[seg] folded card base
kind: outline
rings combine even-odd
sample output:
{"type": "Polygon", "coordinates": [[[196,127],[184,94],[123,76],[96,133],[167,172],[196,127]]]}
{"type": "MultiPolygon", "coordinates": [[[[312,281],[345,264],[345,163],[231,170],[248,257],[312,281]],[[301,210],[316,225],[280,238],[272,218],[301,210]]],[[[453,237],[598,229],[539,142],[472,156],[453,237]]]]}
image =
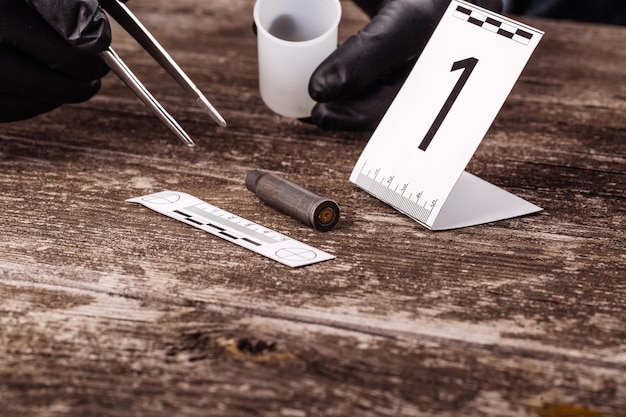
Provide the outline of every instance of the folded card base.
{"type": "Polygon", "coordinates": [[[464,171],[461,175],[445,202],[430,230],[446,230],[467,227],[521,216],[541,211],[541,207],[535,205],[476,176],[464,171]]]}

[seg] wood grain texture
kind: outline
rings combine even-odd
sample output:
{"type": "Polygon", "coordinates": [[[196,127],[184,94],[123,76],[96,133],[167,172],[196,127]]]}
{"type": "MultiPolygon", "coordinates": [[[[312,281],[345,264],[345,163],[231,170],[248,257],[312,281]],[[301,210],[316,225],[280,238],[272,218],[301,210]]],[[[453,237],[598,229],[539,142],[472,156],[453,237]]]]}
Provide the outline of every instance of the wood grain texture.
{"type": "MultiPolygon", "coordinates": [[[[264,107],[257,91],[255,38],[251,33],[252,0],[156,1],[132,1],[133,9],[228,120],[228,129],[217,128],[129,38],[117,29],[114,34],[115,49],[198,142],[198,148],[186,149],[112,74],[106,78],[101,92],[86,104],[67,106],[27,122],[0,124],[0,416],[286,416],[626,416],[626,268],[625,205],[626,73],[625,28],[523,19],[547,33],[467,170],[545,208],[540,214],[449,232],[430,232],[349,184],[348,176],[368,137],[367,133],[323,132],[312,126],[276,116],[264,107]],[[289,268],[123,200],[163,189],[180,190],[336,255],[338,259],[300,269],[289,268]],[[251,168],[272,171],[338,201],[344,213],[339,225],[329,233],[320,233],[274,211],[245,189],[244,178],[251,168]]],[[[357,31],[367,20],[350,2],[343,2],[342,39],[357,31]]]]}

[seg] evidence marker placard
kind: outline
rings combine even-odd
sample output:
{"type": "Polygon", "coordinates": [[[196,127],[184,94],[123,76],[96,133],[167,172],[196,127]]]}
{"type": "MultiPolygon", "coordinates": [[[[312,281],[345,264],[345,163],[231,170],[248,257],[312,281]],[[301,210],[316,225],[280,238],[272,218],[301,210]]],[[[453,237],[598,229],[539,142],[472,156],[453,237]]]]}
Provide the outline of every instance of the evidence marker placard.
{"type": "MultiPolygon", "coordinates": [[[[427,227],[436,230],[479,224],[469,219],[449,224],[438,217],[456,184],[477,184],[476,189],[487,190],[494,195],[498,194],[498,188],[485,187],[477,177],[465,176],[465,181],[459,181],[467,165],[501,108],[544,32],[461,0],[452,0],[449,6],[404,84],[354,166],[350,179],[354,184],[427,227]]],[[[524,214],[541,209],[531,204],[525,205],[502,194],[496,200],[507,200],[506,204],[491,204],[499,209],[489,219],[481,215],[481,222],[492,221],[524,214]],[[505,208],[509,203],[516,207],[510,211],[505,208]]],[[[449,217],[459,218],[458,213],[451,213],[454,208],[446,207],[449,217]]],[[[471,194],[456,192],[457,196],[471,194]]]]}

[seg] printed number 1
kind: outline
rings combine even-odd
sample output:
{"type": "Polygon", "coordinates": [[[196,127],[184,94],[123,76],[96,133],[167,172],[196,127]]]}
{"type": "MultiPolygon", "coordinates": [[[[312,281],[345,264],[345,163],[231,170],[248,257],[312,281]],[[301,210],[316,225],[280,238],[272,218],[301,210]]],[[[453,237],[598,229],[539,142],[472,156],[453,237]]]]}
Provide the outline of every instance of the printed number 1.
{"type": "Polygon", "coordinates": [[[473,57],[458,61],[453,63],[451,71],[463,69],[463,72],[430,128],[419,146],[419,149],[426,151],[429,145],[436,134],[467,81],[470,75],[478,62],[478,59],[473,57]]]}

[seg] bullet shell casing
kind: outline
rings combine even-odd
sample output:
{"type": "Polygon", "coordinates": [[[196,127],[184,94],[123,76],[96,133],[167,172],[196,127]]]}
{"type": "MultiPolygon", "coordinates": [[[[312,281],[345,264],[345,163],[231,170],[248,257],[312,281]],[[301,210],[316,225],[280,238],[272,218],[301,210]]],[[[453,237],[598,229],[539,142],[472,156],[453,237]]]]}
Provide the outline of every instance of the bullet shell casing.
{"type": "Polygon", "coordinates": [[[245,183],[247,188],[254,193],[266,204],[309,226],[321,231],[331,230],[338,222],[340,212],[337,203],[331,200],[314,193],[302,187],[275,174],[263,172],[259,170],[253,170],[248,173],[245,183]]]}

